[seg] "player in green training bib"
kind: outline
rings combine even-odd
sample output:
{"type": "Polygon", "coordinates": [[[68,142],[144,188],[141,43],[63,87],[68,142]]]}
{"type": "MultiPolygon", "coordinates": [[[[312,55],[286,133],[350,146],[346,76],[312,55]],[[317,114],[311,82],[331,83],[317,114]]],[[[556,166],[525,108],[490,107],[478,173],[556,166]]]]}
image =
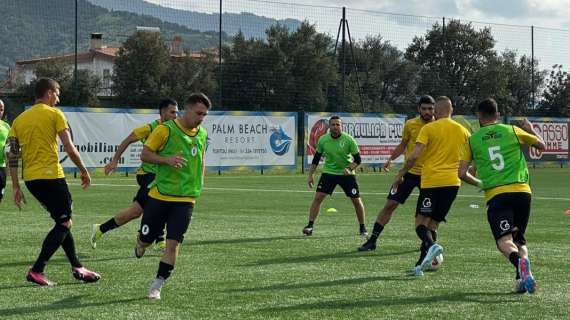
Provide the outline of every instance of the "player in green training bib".
{"type": "Polygon", "coordinates": [[[200,126],[207,114],[211,106],[210,100],[203,94],[192,94],[185,103],[185,112],[183,116],[166,122],[158,126],[150,135],[145,142],[141,156],[141,160],[147,163],[156,164],[155,180],[149,185],[148,199],[145,207],[135,251],[135,257],[140,258],[166,225],[166,250],[159,264],[156,277],[150,288],[148,296],[151,299],[161,299],[161,287],[169,277],[174,268],[180,245],[189,226],[195,202],[201,193],[205,167],[204,156],[206,148],[207,134],[204,128],[200,126]]]}
{"type": "MultiPolygon", "coordinates": [[[[10,129],[10,125],[4,121],[0,120],[0,178],[0,203],[3,198],[6,185],[6,162],[5,149],[6,143],[10,129]]],[[[2,100],[0,100],[0,118],[2,120],[5,110],[5,106],[2,100]]]]}
{"type": "MultiPolygon", "coordinates": [[[[94,250],[97,245],[97,241],[106,233],[122,226],[135,219],[139,218],[143,213],[143,209],[148,199],[149,185],[154,179],[156,170],[155,165],[142,162],[136,176],[137,183],[139,187],[130,207],[124,209],[102,224],[93,224],[90,239],[91,246],[94,250]]],[[[178,104],[174,99],[167,98],[160,101],[159,106],[159,112],[160,118],[136,128],[123,140],[114,154],[111,161],[105,166],[104,171],[107,176],[115,169],[116,169],[123,154],[131,144],[139,141],[144,144],[150,134],[162,123],[177,118],[178,104]]],[[[160,251],[164,252],[166,244],[163,233],[160,233],[155,241],[155,248],[160,251]]]]}
{"type": "Polygon", "coordinates": [[[322,136],[318,140],[315,154],[308,175],[308,184],[311,189],[314,183],[313,177],[322,156],[325,157],[324,164],[319,182],[317,186],[317,190],[309,211],[309,222],[302,232],[307,236],[312,235],[314,228],[314,223],[319,213],[321,205],[326,196],[332,194],[336,186],[340,185],[346,196],[350,198],[354,206],[359,225],[359,233],[363,236],[367,236],[367,231],[364,224],[365,214],[365,209],[359,194],[359,190],[354,171],[361,163],[361,159],[358,146],[354,138],[346,133],[342,132],[342,121],[339,116],[334,116],[329,119],[329,133],[322,136]]]}
{"type": "Polygon", "coordinates": [[[497,123],[499,116],[497,103],[490,98],[481,102],[478,107],[478,114],[481,128],[470,137],[468,144],[464,146],[460,163],[459,175],[465,182],[479,187],[484,190],[487,203],[487,217],[499,250],[514,265],[516,273],[514,293],[535,293],[536,283],[530,269],[530,261],[528,257],[528,249],[526,245],[525,233],[530,215],[531,199],[531,190],[529,184],[529,171],[521,147],[524,144],[544,151],[545,145],[541,138],[534,130],[532,125],[526,118],[523,122],[523,130],[515,126],[497,123]],[[474,164],[478,178],[473,177],[469,172],[470,163],[474,164]]]}

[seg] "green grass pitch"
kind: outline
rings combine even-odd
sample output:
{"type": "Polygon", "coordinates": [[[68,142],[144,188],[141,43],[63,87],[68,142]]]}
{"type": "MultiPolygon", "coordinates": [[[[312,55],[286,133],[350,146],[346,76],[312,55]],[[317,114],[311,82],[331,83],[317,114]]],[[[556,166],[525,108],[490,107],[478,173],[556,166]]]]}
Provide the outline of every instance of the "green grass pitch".
{"type": "MultiPolygon", "coordinates": [[[[570,216],[563,213],[570,208],[570,169],[531,169],[534,194],[532,215],[527,235],[535,277],[538,282],[538,294],[511,295],[513,268],[496,250],[487,222],[482,194],[464,184],[448,218],[449,223],[441,225],[439,241],[445,249],[445,262],[440,270],[418,279],[405,275],[417,258],[419,242],[412,227],[416,195],[400,207],[380,238],[379,247],[375,252],[359,253],[355,250],[361,243],[352,206],[339,189],[325,204],[312,237],[302,236],[301,231],[307,220],[307,212],[313,193],[306,188],[306,176],[209,175],[173,274],[163,289],[161,301],[151,302],[146,299],[147,290],[156,272],[159,256],[153,251],[138,261],[132,253],[139,220],[103,236],[96,251],[91,249],[88,240],[92,223],[101,223],[129,204],[136,190],[134,177],[95,178],[89,191],[81,191],[77,180],[68,179],[74,199],[74,234],[80,256],[86,266],[102,274],[102,278],[97,284],[82,284],[73,279],[67,262],[61,250],[57,252],[45,271],[59,286],[49,289],[35,287],[25,281],[25,273],[36,257],[43,238],[53,223],[36,201],[27,192],[27,206],[20,212],[12,205],[9,187],[0,208],[0,319],[360,319],[568,319],[570,292],[569,258],[570,246],[570,216]],[[338,213],[325,213],[328,207],[338,208],[338,213]],[[479,204],[479,209],[471,208],[469,204],[479,204]]],[[[371,225],[384,201],[393,174],[362,174],[358,177],[367,212],[367,228],[371,225]]]]}

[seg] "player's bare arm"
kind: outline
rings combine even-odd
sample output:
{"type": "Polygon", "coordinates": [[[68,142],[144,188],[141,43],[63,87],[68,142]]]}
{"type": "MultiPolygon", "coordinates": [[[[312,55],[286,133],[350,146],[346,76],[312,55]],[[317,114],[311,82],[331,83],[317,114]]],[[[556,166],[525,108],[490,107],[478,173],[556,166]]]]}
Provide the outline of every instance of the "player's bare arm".
{"type": "Polygon", "coordinates": [[[461,180],[471,185],[481,188],[482,186],[481,180],[477,179],[473,174],[472,172],[473,168],[470,164],[470,162],[463,160],[460,161],[460,162],[458,175],[461,180]]]}
{"type": "Polygon", "coordinates": [[[535,131],[531,122],[526,118],[525,118],[522,123],[522,129],[531,134],[532,134],[538,138],[538,141],[534,144],[531,146],[537,149],[542,151],[546,149],[546,146],[543,140],[541,135],[540,135],[535,131]]]}
{"type": "Polygon", "coordinates": [[[405,152],[408,142],[407,138],[406,140],[403,139],[396,147],[392,152],[389,158],[385,163],[383,167],[384,172],[385,171],[389,173],[392,162],[393,161],[399,157],[405,152]]]}
{"type": "Polygon", "coordinates": [[[124,152],[125,152],[129,145],[138,141],[139,141],[138,137],[136,136],[134,132],[133,132],[123,140],[118,147],[110,163],[106,164],[104,168],[105,175],[109,175],[118,165],[119,160],[124,152]]]}
{"type": "Polygon", "coordinates": [[[9,172],[11,177],[13,194],[13,200],[16,206],[21,210],[21,205],[26,202],[24,195],[20,187],[18,173],[19,162],[21,155],[21,150],[18,139],[14,137],[8,137],[9,145],[8,160],[9,172]]]}
{"type": "Polygon", "coordinates": [[[69,129],[65,129],[57,133],[64,147],[64,149],[67,154],[72,161],[77,167],[80,171],[81,183],[83,190],[89,187],[91,183],[91,178],[89,173],[83,162],[79,153],[72,141],[69,129]]]}
{"type": "Polygon", "coordinates": [[[416,143],[414,149],[412,153],[408,158],[403,167],[396,176],[394,181],[392,187],[395,191],[402,182],[403,180],[403,177],[415,164],[417,160],[421,155],[425,149],[425,145],[421,143],[416,143]]]}
{"type": "Polygon", "coordinates": [[[165,164],[171,166],[175,168],[179,168],[183,167],[186,163],[186,159],[179,155],[170,156],[170,157],[161,156],[146,146],[144,146],[141,155],[141,161],[149,163],[158,164],[165,164]]]}

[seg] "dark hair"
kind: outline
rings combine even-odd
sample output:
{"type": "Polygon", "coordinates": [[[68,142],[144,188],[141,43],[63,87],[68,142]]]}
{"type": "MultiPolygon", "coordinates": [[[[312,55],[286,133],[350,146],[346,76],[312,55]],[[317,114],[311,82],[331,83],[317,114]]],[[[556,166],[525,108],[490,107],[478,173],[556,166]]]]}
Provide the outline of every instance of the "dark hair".
{"type": "Polygon", "coordinates": [[[161,100],[159,104],[159,111],[161,111],[166,108],[167,108],[172,105],[177,106],[179,106],[178,105],[177,101],[171,98],[166,98],[162,100],[161,100]]]}
{"type": "Polygon", "coordinates": [[[41,78],[36,82],[35,89],[35,98],[38,99],[42,98],[49,90],[54,90],[60,89],[60,85],[54,80],[49,78],[41,78]]]}
{"type": "Polygon", "coordinates": [[[429,95],[424,95],[422,96],[421,96],[418,102],[418,106],[420,106],[422,104],[430,104],[435,105],[435,101],[433,97],[429,95]]]}
{"type": "Polygon", "coordinates": [[[479,103],[478,108],[478,112],[482,114],[483,116],[490,117],[495,116],[498,111],[498,106],[496,101],[492,98],[487,98],[479,103]]]}
{"type": "Polygon", "coordinates": [[[195,105],[199,103],[202,103],[209,110],[212,106],[210,99],[204,94],[202,93],[192,93],[186,100],[186,105],[195,105]]]}
{"type": "Polygon", "coordinates": [[[340,120],[342,121],[340,117],[336,115],[334,115],[329,118],[329,122],[333,120],[340,120]]]}

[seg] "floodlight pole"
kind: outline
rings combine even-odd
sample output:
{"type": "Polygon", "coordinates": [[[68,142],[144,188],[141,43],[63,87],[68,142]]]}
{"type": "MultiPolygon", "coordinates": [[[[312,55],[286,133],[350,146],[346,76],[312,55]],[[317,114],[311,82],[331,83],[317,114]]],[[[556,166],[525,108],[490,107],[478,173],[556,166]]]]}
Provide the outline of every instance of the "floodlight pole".
{"type": "Polygon", "coordinates": [[[75,0],[75,27],[74,25],[75,31],[74,29],[75,33],[74,56],[74,72],[73,76],[74,80],[74,106],[78,106],[78,86],[77,82],[78,56],[78,0],[75,0]]]}

